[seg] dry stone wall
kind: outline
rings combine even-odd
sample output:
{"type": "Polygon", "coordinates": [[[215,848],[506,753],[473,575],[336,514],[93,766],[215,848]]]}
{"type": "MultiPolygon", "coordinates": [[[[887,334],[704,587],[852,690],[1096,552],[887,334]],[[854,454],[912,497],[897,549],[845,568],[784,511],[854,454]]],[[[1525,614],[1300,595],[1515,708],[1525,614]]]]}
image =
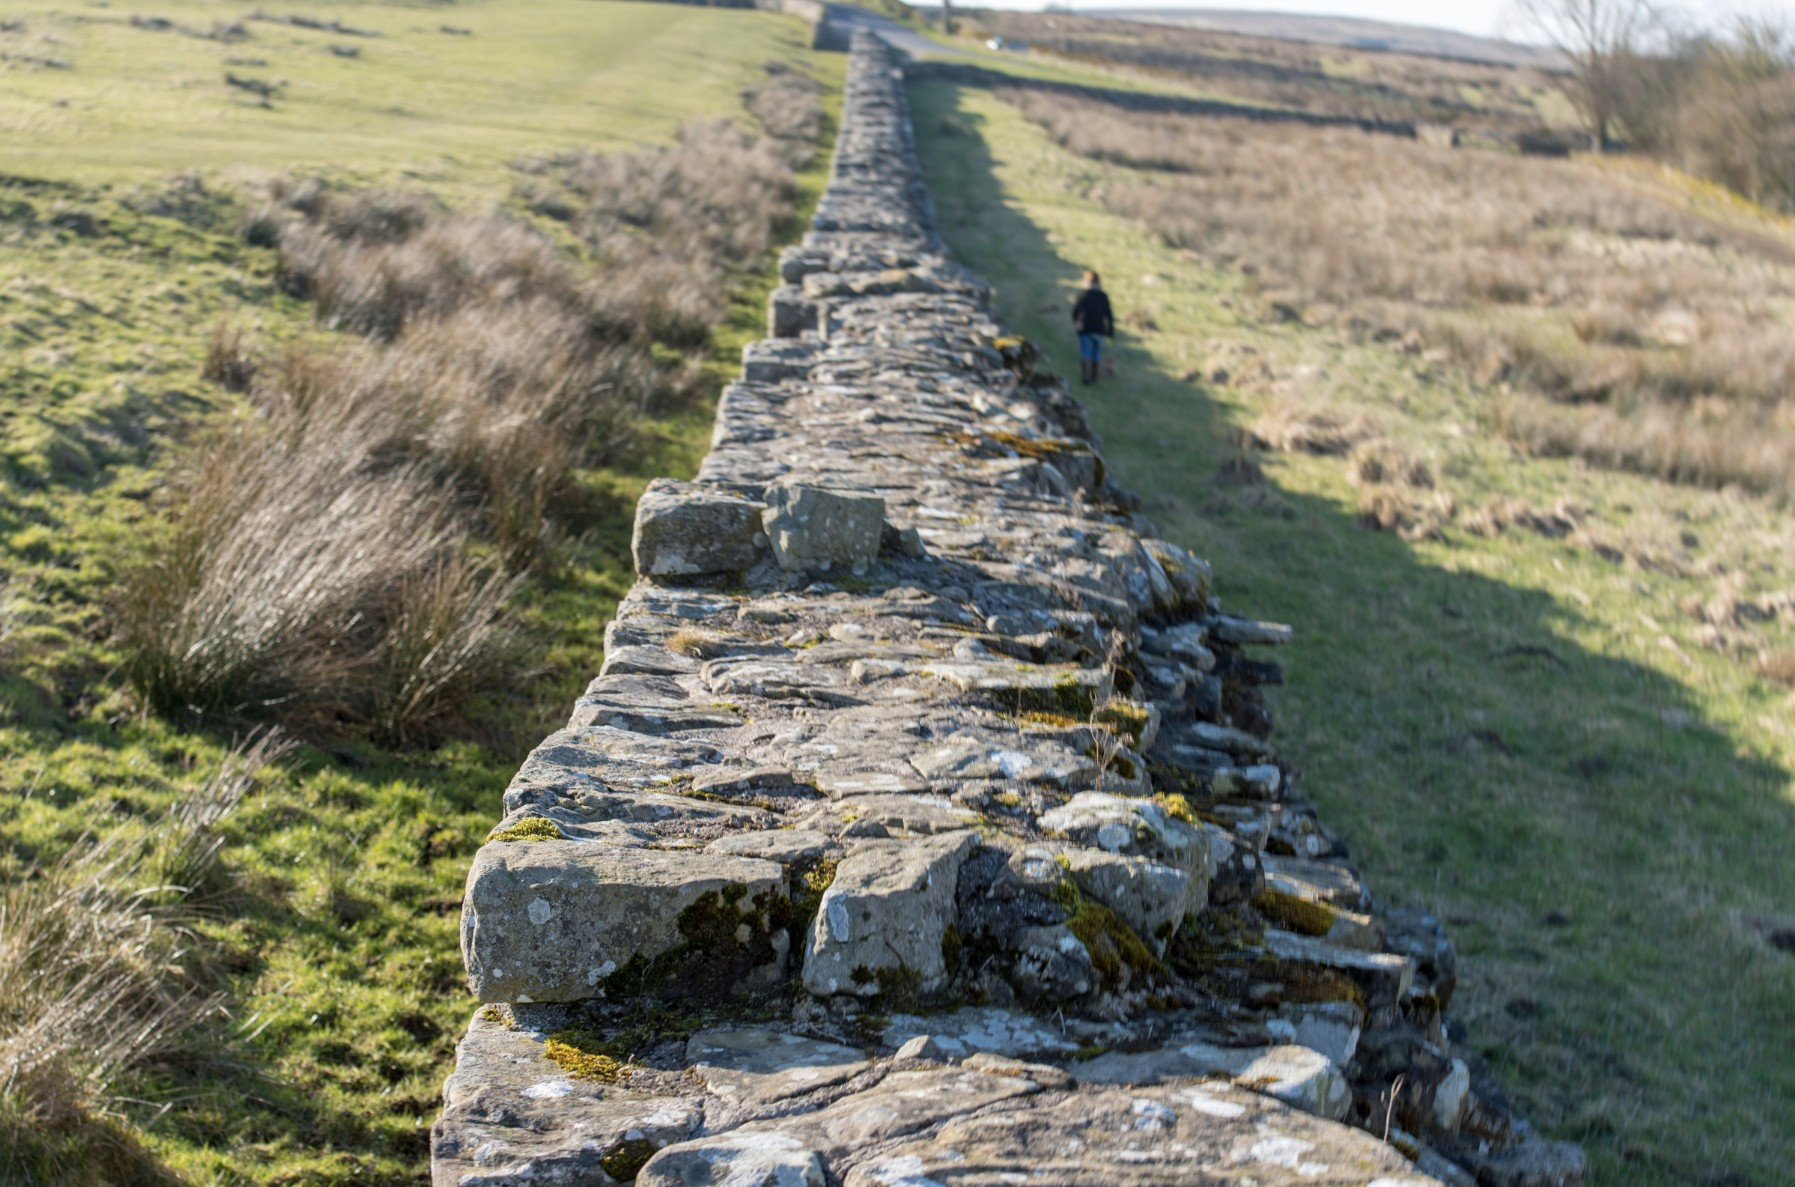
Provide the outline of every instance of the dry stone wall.
{"type": "Polygon", "coordinates": [[[901,80],[881,42],[856,41],[833,177],[805,241],[785,254],[768,338],[746,349],[742,378],[722,394],[711,453],[693,483],[657,481],[639,505],[633,545],[639,580],[607,629],[605,665],[562,729],[534,751],[504,795],[505,816],[471,866],[463,915],[463,958],[479,1001],[432,1136],[435,1184],[873,1185],[982,1184],[1576,1184],[1581,1153],[1530,1137],[1476,1061],[1455,1053],[1444,1025],[1454,983],[1452,950],[1431,917],[1378,909],[1272,749],[1261,690],[1279,671],[1256,652],[1288,641],[1290,629],[1220,612],[1203,561],[1145,531],[1108,477],[1080,407],[991,316],[988,287],[947,257],[914,158],[901,80]]]}

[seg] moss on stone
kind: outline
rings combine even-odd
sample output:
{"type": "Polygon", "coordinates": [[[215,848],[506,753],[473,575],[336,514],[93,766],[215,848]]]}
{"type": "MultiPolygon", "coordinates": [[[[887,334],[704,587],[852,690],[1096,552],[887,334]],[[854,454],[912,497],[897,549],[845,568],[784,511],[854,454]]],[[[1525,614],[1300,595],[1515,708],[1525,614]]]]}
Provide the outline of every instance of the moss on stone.
{"type": "Polygon", "coordinates": [[[949,923],[944,930],[941,943],[941,952],[950,976],[957,967],[963,944],[963,939],[956,925],[949,923]]]}
{"type": "Polygon", "coordinates": [[[1096,709],[1092,717],[1095,722],[1108,726],[1117,733],[1127,736],[1131,745],[1139,745],[1140,740],[1151,719],[1151,714],[1148,707],[1137,702],[1116,697],[1096,709]]]}
{"type": "Polygon", "coordinates": [[[574,1079],[607,1083],[617,1083],[628,1079],[634,1068],[605,1049],[610,1044],[597,1044],[587,1032],[571,1029],[556,1032],[548,1037],[544,1045],[544,1055],[574,1079]]]}
{"type": "Polygon", "coordinates": [[[763,892],[748,900],[748,887],[734,882],[719,890],[705,892],[679,914],[676,927],[682,940],[674,947],[649,959],[638,953],[603,982],[606,996],[615,999],[641,996],[722,1000],[735,996],[745,975],[774,962],[779,952],[770,939],[775,932],[791,928],[794,904],[783,894],[763,892]]]}
{"type": "Polygon", "coordinates": [[[1328,935],[1334,926],[1337,916],[1334,908],[1324,903],[1310,901],[1281,891],[1266,889],[1254,897],[1253,906],[1271,923],[1279,927],[1302,935],[1319,937],[1328,935]]]}
{"type": "Polygon", "coordinates": [[[1340,1001],[1352,1002],[1362,1010],[1368,1009],[1364,991],[1348,976],[1336,970],[1310,965],[1263,961],[1253,967],[1255,976],[1262,981],[1274,982],[1281,986],[1281,998],[1285,1003],[1301,1004],[1340,1001]]]}
{"type": "Polygon", "coordinates": [[[620,1183],[630,1183],[636,1180],[643,1167],[658,1150],[654,1144],[644,1139],[629,1139],[620,1143],[599,1159],[600,1168],[612,1179],[620,1183]]]}
{"type": "Polygon", "coordinates": [[[1086,898],[1071,878],[1065,878],[1055,885],[1051,896],[1066,914],[1066,926],[1086,947],[1104,990],[1114,990],[1128,984],[1163,974],[1164,967],[1136,932],[1112,910],[1086,898]]]}
{"type": "Polygon", "coordinates": [[[1103,769],[1113,769],[1122,779],[1133,780],[1138,777],[1140,767],[1126,754],[1121,752],[1120,746],[1113,743],[1107,746],[1093,745],[1086,747],[1084,755],[1094,761],[1103,769]]]}
{"type": "Polygon", "coordinates": [[[1185,795],[1175,793],[1166,793],[1154,796],[1154,801],[1171,817],[1192,825],[1198,824],[1198,817],[1185,795]]]}
{"type": "Polygon", "coordinates": [[[491,842],[530,842],[563,839],[564,835],[559,827],[552,821],[541,817],[528,817],[507,828],[496,830],[487,838],[491,842]]]}
{"type": "Polygon", "coordinates": [[[876,971],[876,979],[879,986],[878,1001],[883,1008],[900,1013],[914,1013],[922,1007],[921,978],[919,971],[906,967],[882,968],[876,971]]]}
{"type": "Polygon", "coordinates": [[[838,863],[829,859],[820,859],[807,868],[795,868],[792,874],[793,886],[790,927],[793,951],[802,952],[807,941],[807,935],[819,910],[822,897],[834,880],[838,863]]]}

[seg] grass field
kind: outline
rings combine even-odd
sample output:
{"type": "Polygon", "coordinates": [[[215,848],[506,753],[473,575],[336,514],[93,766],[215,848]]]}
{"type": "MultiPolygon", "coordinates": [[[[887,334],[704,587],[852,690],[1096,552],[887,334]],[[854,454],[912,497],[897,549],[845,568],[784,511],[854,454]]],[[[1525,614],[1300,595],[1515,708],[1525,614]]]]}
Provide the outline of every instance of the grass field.
{"type": "MultiPolygon", "coordinates": [[[[216,772],[236,732],[145,714],[125,686],[112,630],[120,573],[156,535],[181,444],[243,402],[199,377],[213,324],[227,313],[267,344],[318,336],[309,307],[278,291],[275,254],[238,234],[245,188],[269,173],[322,174],[335,184],[419,188],[463,210],[516,209],[514,160],[577,147],[604,151],[666,141],[691,117],[742,114],[741,89],[782,61],[838,89],[843,59],[810,53],[807,28],[794,19],[743,11],[566,0],[430,5],[294,3],[273,10],[380,33],[373,38],[254,19],[243,4],[8,5],[0,46],[0,406],[0,881],[55,858],[86,836],[143,837],[216,772]],[[223,79],[226,73],[282,83],[268,106],[223,79]]],[[[702,401],[640,425],[635,449],[615,467],[581,475],[582,497],[607,512],[520,594],[533,672],[477,714],[479,726],[430,751],[394,752],[346,738],[300,748],[264,771],[223,825],[222,877],[208,890],[183,957],[225,996],[182,1052],[140,1069],[108,1096],[111,1124],[38,1134],[75,1169],[47,1178],[15,1149],[0,1150],[0,1183],[389,1184],[420,1182],[443,1077],[470,1010],[455,938],[465,864],[497,817],[499,796],[525,750],[557,723],[600,661],[603,624],[631,579],[628,540],[633,499],[650,476],[691,472],[708,442],[710,413],[702,401]]],[[[772,261],[742,259],[728,321],[715,333],[710,387],[734,370],[739,345],[760,335],[772,261]]],[[[821,190],[825,158],[799,177],[807,202],[821,190]]]]}
{"type": "Polygon", "coordinates": [[[1120,315],[1119,377],[1082,391],[1117,479],[1137,489],[1162,533],[1212,560],[1225,607],[1297,624],[1274,711],[1284,752],[1385,901],[1435,908],[1447,919],[1461,956],[1456,1014],[1540,1129],[1589,1146],[1596,1184],[1779,1184],[1795,1153],[1795,785],[1795,693],[1753,671],[1752,653],[1785,638],[1788,614],[1737,613],[1795,585],[1788,511],[1740,492],[1699,490],[1516,452],[1492,428],[1481,391],[1448,359],[1277,316],[1241,269],[1165,246],[1153,232],[1105,207],[1109,194],[1150,180],[1140,171],[1072,155],[992,93],[927,81],[911,88],[920,146],[947,239],[963,260],[995,282],[1006,322],[1042,343],[1062,373],[1076,373],[1065,313],[1081,267],[1100,268],[1120,315]],[[1412,486],[1343,456],[1254,448],[1247,442],[1314,409],[1354,419],[1341,427],[1425,468],[1412,486]],[[1403,533],[1367,529],[1383,498],[1429,507],[1557,509],[1576,521],[1478,533],[1465,514],[1403,533]]]}

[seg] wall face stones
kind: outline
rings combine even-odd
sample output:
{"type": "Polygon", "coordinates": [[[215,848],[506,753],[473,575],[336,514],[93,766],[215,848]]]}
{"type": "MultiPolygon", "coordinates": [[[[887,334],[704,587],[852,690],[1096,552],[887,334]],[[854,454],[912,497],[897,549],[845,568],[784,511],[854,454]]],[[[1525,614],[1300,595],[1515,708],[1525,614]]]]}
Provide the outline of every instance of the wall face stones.
{"type": "Polygon", "coordinates": [[[537,747],[504,795],[505,816],[470,870],[461,932],[470,985],[480,1000],[432,1137],[438,1187],[510,1184],[1223,1184],[1579,1184],[1581,1153],[1530,1137],[1476,1060],[1452,1049],[1443,1025],[1454,984],[1453,951],[1427,915],[1380,911],[1278,762],[1260,690],[1279,670],[1248,651],[1288,641],[1289,628],[1220,613],[1204,562],[1144,531],[1105,472],[1080,408],[991,317],[986,285],[951,262],[933,231],[896,72],[880,42],[856,42],[834,176],[803,245],[786,252],[767,339],[746,349],[742,379],[722,395],[711,453],[694,483],[657,482],[639,504],[633,548],[640,580],[606,631],[606,662],[563,729],[537,747]]]}

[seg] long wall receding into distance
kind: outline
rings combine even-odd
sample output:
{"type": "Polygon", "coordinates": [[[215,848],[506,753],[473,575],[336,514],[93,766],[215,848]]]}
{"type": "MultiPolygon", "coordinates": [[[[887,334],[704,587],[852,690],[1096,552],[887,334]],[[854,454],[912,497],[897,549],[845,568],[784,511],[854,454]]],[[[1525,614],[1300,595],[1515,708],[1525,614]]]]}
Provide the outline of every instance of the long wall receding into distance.
{"type": "Polygon", "coordinates": [[[1579,1150],[1538,1140],[1512,1117],[1482,1064],[1448,1039],[1453,952],[1430,916],[1379,910],[1275,755],[1261,691],[1280,671],[1248,651],[1288,641],[1291,629],[1220,612],[1204,562],[1142,530],[1104,469],[1081,410],[1028,346],[993,322],[987,287],[947,257],[916,167],[901,78],[883,44],[856,39],[833,178],[803,244],[786,251],[768,339],[746,349],[741,380],[722,394],[711,452],[694,482],[656,481],[638,506],[633,550],[639,579],[606,632],[606,661],[566,726],[535,749],[504,795],[505,815],[468,874],[461,940],[476,1011],[431,1142],[436,1184],[883,1185],[972,1184],[1580,1184],[1579,1150]]]}

